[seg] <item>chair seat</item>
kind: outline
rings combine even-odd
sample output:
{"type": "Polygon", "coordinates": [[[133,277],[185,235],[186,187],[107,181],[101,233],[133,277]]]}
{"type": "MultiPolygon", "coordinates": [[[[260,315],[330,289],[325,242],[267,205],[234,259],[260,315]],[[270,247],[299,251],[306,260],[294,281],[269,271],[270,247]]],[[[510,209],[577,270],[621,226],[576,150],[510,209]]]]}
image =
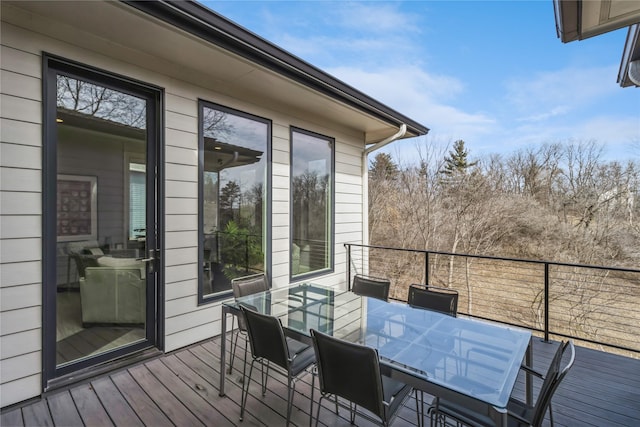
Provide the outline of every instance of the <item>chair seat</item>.
{"type": "Polygon", "coordinates": [[[382,378],[383,391],[384,401],[389,404],[387,411],[390,414],[394,413],[398,407],[403,403],[404,399],[412,390],[412,388],[406,384],[387,377],[383,375],[382,378]]]}
{"type": "MultiPolygon", "coordinates": [[[[483,427],[496,425],[490,417],[468,409],[460,404],[441,398],[438,403],[438,408],[440,413],[457,420],[463,424],[473,427],[483,427]]],[[[516,399],[511,398],[508,403],[507,409],[509,414],[515,414],[526,419],[530,419],[534,408],[516,399]]],[[[525,423],[521,423],[513,417],[508,417],[508,427],[517,427],[529,425],[525,423]]],[[[436,403],[436,399],[434,399],[429,410],[435,409],[436,403]]]]}
{"type": "Polygon", "coordinates": [[[291,364],[291,372],[293,376],[296,376],[309,366],[310,364],[315,363],[315,353],[313,347],[291,338],[287,337],[286,338],[289,351],[289,356],[294,359],[291,364]]]}

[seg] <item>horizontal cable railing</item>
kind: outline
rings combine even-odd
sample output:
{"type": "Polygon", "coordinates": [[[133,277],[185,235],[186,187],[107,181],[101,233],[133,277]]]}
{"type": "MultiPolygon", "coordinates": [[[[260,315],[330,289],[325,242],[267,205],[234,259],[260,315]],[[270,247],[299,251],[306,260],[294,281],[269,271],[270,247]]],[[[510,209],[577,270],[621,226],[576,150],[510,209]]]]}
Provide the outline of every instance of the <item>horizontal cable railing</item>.
{"type": "Polygon", "coordinates": [[[345,244],[348,268],[347,279],[350,283],[354,274],[364,274],[391,279],[390,298],[406,302],[409,286],[413,283],[455,289],[459,294],[458,311],[462,314],[528,328],[543,335],[547,341],[550,335],[580,340],[596,348],[608,347],[636,357],[640,357],[640,270],[625,268],[597,266],[464,254],[353,244],[345,244]]]}

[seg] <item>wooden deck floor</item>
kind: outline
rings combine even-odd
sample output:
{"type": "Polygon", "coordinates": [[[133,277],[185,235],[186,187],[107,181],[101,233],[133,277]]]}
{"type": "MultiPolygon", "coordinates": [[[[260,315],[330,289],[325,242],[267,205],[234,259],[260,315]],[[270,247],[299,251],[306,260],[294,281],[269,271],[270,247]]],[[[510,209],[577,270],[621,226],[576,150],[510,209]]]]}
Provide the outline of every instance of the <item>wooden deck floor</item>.
{"type": "MultiPolygon", "coordinates": [[[[264,398],[260,395],[258,386],[253,381],[244,422],[239,422],[241,359],[236,359],[235,371],[227,380],[226,397],[218,397],[220,342],[217,338],[91,380],[64,390],[53,392],[34,402],[2,411],[0,426],[173,426],[283,426],[286,403],[286,387],[280,375],[273,375],[269,381],[269,390],[264,398]]],[[[627,358],[584,348],[577,346],[576,363],[553,399],[555,424],[560,426],[640,426],[640,360],[627,358]]],[[[311,375],[307,375],[298,385],[294,401],[293,422],[297,425],[308,425],[311,375]]],[[[415,401],[411,399],[406,402],[392,426],[416,426],[415,401]]],[[[548,361],[557,344],[547,344],[536,340],[534,344],[534,364],[543,368],[548,361]]],[[[328,426],[349,426],[349,420],[336,416],[328,406],[321,411],[321,424],[328,426]]],[[[522,393],[523,385],[520,378],[514,393],[522,393]]],[[[356,425],[373,425],[359,417],[356,425]]],[[[341,410],[341,416],[347,416],[346,411],[341,410]]]]}

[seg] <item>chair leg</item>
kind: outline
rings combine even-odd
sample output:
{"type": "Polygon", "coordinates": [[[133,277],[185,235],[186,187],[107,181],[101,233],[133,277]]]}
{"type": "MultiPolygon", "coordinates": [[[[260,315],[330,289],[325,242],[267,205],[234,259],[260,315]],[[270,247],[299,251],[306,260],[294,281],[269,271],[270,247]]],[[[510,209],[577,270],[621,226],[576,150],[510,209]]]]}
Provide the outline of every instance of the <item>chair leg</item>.
{"type": "Polygon", "coordinates": [[[286,423],[287,427],[289,426],[290,422],[293,404],[293,399],[295,391],[296,381],[296,380],[291,378],[289,374],[288,381],[288,388],[287,393],[288,391],[287,408],[287,419],[286,423]]]}
{"type": "Polygon", "coordinates": [[[313,368],[312,370],[312,383],[310,401],[309,423],[309,427],[312,427],[313,413],[314,394],[315,388],[315,380],[316,372],[313,371],[313,368]]]}
{"type": "Polygon", "coordinates": [[[238,335],[239,331],[235,331],[235,316],[232,316],[231,334],[230,341],[230,346],[229,352],[230,350],[228,373],[231,374],[232,372],[235,353],[235,348],[236,346],[237,348],[237,343],[238,335]],[[235,347],[234,345],[234,334],[235,336],[235,347]]]}
{"type": "Polygon", "coordinates": [[[243,377],[244,379],[242,383],[241,398],[241,404],[240,421],[243,421],[244,412],[248,395],[254,363],[256,360],[255,358],[251,363],[248,380],[245,375],[246,371],[246,359],[244,364],[243,373],[243,377]]]}
{"type": "Polygon", "coordinates": [[[424,392],[420,390],[414,389],[415,395],[416,406],[417,420],[417,426],[420,427],[424,427],[424,392]],[[420,399],[418,399],[418,391],[420,394],[420,399]]]}

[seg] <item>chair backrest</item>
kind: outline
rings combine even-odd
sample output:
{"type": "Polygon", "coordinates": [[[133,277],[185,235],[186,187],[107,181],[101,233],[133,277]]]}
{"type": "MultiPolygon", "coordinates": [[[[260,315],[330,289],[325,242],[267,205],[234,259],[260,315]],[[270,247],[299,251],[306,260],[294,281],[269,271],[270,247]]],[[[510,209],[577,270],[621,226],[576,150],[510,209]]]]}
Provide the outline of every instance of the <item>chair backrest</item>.
{"type": "Polygon", "coordinates": [[[265,291],[269,289],[268,281],[264,272],[259,274],[256,274],[232,279],[231,283],[233,292],[234,298],[238,298],[244,296],[253,294],[265,291]]]}
{"type": "Polygon", "coordinates": [[[388,300],[390,285],[390,280],[381,278],[378,278],[360,275],[354,275],[351,291],[359,295],[376,298],[383,300],[388,300]]]}
{"type": "Polygon", "coordinates": [[[277,317],[259,313],[249,309],[244,306],[240,306],[246,325],[253,357],[266,359],[288,370],[290,364],[288,347],[281,322],[277,317]]]}
{"type": "Polygon", "coordinates": [[[457,316],[458,292],[454,290],[445,288],[439,288],[422,285],[412,284],[409,289],[408,300],[408,304],[413,307],[417,307],[441,312],[453,316],[457,316]]]}
{"type": "Polygon", "coordinates": [[[549,406],[554,393],[566,375],[573,365],[575,360],[575,348],[572,341],[567,341],[560,344],[550,364],[539,393],[538,398],[535,404],[532,416],[531,424],[535,426],[541,426],[549,406]],[[569,353],[569,359],[564,368],[560,369],[561,363],[567,353],[569,353]]]}
{"type": "MultiPolygon", "coordinates": [[[[259,274],[251,275],[232,279],[231,283],[233,294],[235,299],[245,296],[269,290],[269,286],[267,278],[265,274],[261,273],[259,274]]],[[[246,331],[247,328],[244,316],[240,315],[238,319],[239,330],[246,331]]]]}
{"type": "Polygon", "coordinates": [[[321,392],[337,395],[371,411],[382,419],[384,419],[383,389],[379,363],[379,357],[377,352],[374,348],[344,341],[311,329],[316,358],[321,392]]]}

